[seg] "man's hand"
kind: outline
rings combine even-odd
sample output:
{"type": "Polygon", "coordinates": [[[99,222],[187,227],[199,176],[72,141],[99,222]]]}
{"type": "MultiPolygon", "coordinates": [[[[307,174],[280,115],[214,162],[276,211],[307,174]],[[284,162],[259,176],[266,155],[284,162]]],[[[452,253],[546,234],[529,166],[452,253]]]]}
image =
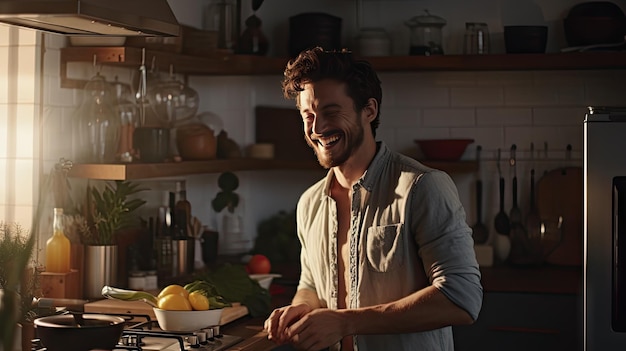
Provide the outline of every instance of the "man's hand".
{"type": "Polygon", "coordinates": [[[268,339],[272,340],[279,345],[287,343],[290,341],[287,332],[287,328],[313,310],[310,305],[303,303],[287,306],[281,308],[275,309],[264,323],[264,327],[268,334],[268,339]]]}
{"type": "Polygon", "coordinates": [[[334,310],[323,308],[316,309],[307,314],[296,321],[287,328],[286,332],[289,342],[299,350],[312,350],[310,351],[320,350],[335,344],[341,340],[345,335],[349,335],[349,327],[346,319],[340,310],[334,310]]]}

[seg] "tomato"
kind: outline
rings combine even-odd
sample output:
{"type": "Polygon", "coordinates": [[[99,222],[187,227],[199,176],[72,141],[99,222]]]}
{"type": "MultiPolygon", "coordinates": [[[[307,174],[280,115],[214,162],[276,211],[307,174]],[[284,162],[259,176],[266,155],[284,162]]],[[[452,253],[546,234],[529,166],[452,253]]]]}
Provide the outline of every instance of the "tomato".
{"type": "Polygon", "coordinates": [[[271,264],[269,259],[265,256],[261,254],[254,254],[246,266],[247,270],[250,274],[266,274],[270,273],[271,269],[271,264]]]}

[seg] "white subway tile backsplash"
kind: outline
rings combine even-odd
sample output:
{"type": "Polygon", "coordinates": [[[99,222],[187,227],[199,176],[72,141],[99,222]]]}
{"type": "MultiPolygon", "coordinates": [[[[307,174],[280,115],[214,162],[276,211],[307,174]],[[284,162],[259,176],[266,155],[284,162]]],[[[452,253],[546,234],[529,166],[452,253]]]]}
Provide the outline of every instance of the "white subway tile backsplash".
{"type": "Polygon", "coordinates": [[[532,76],[527,73],[522,71],[486,71],[482,72],[477,72],[475,81],[478,89],[482,89],[486,86],[497,87],[524,85],[532,83],[532,76]]]}
{"type": "Polygon", "coordinates": [[[409,108],[401,107],[388,106],[383,103],[380,113],[380,125],[386,127],[391,128],[395,127],[399,128],[410,127],[417,127],[423,125],[423,118],[422,116],[423,112],[421,109],[414,107],[409,108]]]}
{"type": "Polygon", "coordinates": [[[35,143],[34,137],[37,135],[32,131],[37,130],[35,120],[35,106],[28,104],[17,104],[15,118],[15,140],[16,144],[15,151],[15,157],[30,160],[36,158],[35,143]]]}
{"type": "Polygon", "coordinates": [[[453,108],[449,109],[423,109],[423,123],[424,127],[438,127],[461,126],[475,126],[475,112],[474,108],[453,108]]]}
{"type": "Polygon", "coordinates": [[[532,122],[532,112],[531,108],[514,108],[516,107],[506,108],[495,107],[493,108],[476,108],[476,121],[478,126],[493,126],[530,125],[532,122]]]}
{"type": "Polygon", "coordinates": [[[505,101],[504,96],[504,91],[502,87],[484,86],[479,87],[455,87],[450,89],[450,96],[451,106],[455,107],[476,106],[503,106],[505,101]]]}
{"type": "Polygon", "coordinates": [[[538,126],[561,126],[565,125],[582,126],[587,108],[583,107],[535,107],[533,110],[533,125],[538,126]]]}
{"type": "Polygon", "coordinates": [[[553,105],[558,103],[558,95],[554,88],[548,86],[528,84],[529,85],[511,86],[504,88],[505,104],[508,106],[525,106],[548,105],[553,105]]]}

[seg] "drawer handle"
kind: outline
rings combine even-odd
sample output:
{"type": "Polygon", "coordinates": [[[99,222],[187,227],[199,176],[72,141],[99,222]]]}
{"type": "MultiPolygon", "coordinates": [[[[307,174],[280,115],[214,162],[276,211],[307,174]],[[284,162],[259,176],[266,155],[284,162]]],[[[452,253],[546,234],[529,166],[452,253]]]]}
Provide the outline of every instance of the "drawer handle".
{"type": "Polygon", "coordinates": [[[493,331],[512,332],[526,333],[549,334],[560,334],[560,331],[556,329],[536,328],[518,327],[503,326],[499,326],[495,327],[488,328],[493,331]]]}

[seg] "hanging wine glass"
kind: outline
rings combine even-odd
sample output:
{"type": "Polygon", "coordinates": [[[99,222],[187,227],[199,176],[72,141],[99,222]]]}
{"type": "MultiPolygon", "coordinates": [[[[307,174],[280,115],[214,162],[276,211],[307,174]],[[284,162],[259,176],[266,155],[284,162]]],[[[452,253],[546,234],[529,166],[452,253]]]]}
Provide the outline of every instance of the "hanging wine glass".
{"type": "Polygon", "coordinates": [[[183,83],[175,79],[173,72],[173,66],[170,66],[170,72],[169,79],[161,81],[157,81],[153,86],[149,88],[147,94],[150,106],[157,117],[171,127],[174,127],[179,124],[194,117],[198,109],[198,95],[196,91],[183,83]]]}
{"type": "Polygon", "coordinates": [[[157,82],[148,89],[147,95],[150,106],[157,119],[162,122],[170,128],[170,154],[176,160],[179,154],[177,149],[176,132],[176,127],[193,118],[198,110],[198,95],[195,90],[175,79],[173,72],[173,66],[170,64],[170,74],[169,79],[157,82]]]}
{"type": "Polygon", "coordinates": [[[74,161],[88,163],[108,163],[116,161],[116,156],[118,149],[120,127],[121,123],[115,112],[115,96],[112,87],[99,72],[85,85],[81,104],[75,112],[73,125],[75,129],[73,135],[74,141],[73,145],[74,161]]]}

